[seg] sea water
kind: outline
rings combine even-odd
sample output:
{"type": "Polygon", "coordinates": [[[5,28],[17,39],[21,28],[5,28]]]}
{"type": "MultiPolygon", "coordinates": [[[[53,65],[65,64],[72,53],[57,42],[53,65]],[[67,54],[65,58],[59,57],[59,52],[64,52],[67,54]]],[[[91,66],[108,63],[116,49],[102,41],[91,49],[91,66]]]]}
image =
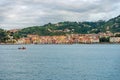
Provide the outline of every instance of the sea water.
{"type": "Polygon", "coordinates": [[[0,45],[0,80],[120,80],[120,45],[114,44],[75,44],[71,45],[0,45]],[[19,50],[18,48],[23,46],[27,48],[24,50],[19,50]]]}

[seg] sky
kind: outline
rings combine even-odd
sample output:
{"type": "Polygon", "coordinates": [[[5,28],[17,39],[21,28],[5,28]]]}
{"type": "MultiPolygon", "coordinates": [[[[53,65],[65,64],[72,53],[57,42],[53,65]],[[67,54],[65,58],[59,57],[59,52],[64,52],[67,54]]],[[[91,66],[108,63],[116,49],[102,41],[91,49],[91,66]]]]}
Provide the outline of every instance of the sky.
{"type": "Polygon", "coordinates": [[[117,16],[120,15],[120,0],[0,0],[0,28],[7,29],[16,29],[33,26],[39,25],[43,25],[49,23],[49,22],[54,23],[66,21],[75,21],[79,22],[86,21],[92,21],[105,20],[109,20],[109,19],[117,16]]]}

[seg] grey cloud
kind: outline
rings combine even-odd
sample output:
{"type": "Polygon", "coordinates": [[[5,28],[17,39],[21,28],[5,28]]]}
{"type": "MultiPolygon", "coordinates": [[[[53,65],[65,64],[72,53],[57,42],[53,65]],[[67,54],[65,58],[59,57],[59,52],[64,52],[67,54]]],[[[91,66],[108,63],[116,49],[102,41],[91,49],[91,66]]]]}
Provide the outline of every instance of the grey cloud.
{"type": "Polygon", "coordinates": [[[0,28],[5,28],[9,29],[14,28],[19,28],[36,25],[41,25],[45,24],[49,22],[53,22],[54,23],[62,21],[89,21],[87,20],[95,21],[101,19],[107,20],[118,15],[119,15],[120,11],[120,1],[118,0],[18,0],[20,1],[14,0],[1,0],[0,3],[0,28]]]}

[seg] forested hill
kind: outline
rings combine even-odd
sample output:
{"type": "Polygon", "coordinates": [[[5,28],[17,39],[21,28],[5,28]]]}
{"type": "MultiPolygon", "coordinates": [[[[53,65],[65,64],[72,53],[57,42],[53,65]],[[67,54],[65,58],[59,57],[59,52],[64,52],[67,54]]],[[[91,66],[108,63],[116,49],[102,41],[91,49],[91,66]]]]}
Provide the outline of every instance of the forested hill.
{"type": "Polygon", "coordinates": [[[108,28],[109,31],[114,32],[120,32],[120,15],[107,21],[104,25],[105,28],[108,28]]]}
{"type": "Polygon", "coordinates": [[[42,26],[35,26],[29,27],[22,29],[19,31],[13,34],[14,38],[15,36],[16,38],[25,36],[29,34],[37,34],[43,36],[48,35],[52,35],[50,36],[55,35],[61,35],[74,33],[77,34],[81,34],[96,33],[110,31],[114,33],[115,32],[120,32],[120,15],[107,21],[104,21],[100,20],[96,22],[68,22],[70,21],[64,22],[60,22],[55,24],[49,23],[42,26]]]}
{"type": "Polygon", "coordinates": [[[114,32],[120,32],[120,15],[107,21],[102,21],[102,20],[95,22],[68,22],[70,21],[66,22],[60,22],[55,24],[49,23],[45,25],[41,26],[36,26],[25,28],[16,33],[16,35],[26,36],[27,34],[31,34],[46,35],[61,35],[65,34],[78,33],[82,34],[91,33],[96,33],[109,31],[114,32]]]}

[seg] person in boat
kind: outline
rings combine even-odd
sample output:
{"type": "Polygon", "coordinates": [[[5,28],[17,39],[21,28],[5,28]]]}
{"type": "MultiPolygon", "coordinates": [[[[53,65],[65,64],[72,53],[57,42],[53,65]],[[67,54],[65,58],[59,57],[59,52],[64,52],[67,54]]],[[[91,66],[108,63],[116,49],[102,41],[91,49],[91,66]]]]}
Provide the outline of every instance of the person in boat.
{"type": "Polygon", "coordinates": [[[21,48],[17,48],[20,49],[26,49],[26,47],[19,47],[21,48]]]}

